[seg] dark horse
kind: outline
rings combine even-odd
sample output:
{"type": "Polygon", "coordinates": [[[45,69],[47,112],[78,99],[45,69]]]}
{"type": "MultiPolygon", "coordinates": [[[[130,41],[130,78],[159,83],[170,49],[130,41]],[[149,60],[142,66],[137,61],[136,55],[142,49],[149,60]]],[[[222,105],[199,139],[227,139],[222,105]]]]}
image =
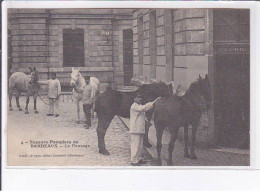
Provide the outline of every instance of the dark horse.
{"type": "MultiPolygon", "coordinates": [[[[99,153],[106,155],[109,155],[109,153],[106,149],[105,142],[104,138],[105,138],[106,131],[115,115],[127,118],[131,117],[130,116],[130,108],[134,101],[134,96],[135,98],[137,92],[141,92],[143,99],[143,104],[150,102],[154,100],[159,96],[166,97],[172,95],[172,84],[168,85],[162,82],[158,83],[147,84],[142,86],[136,91],[125,94],[115,90],[109,89],[103,93],[97,98],[95,110],[97,114],[98,118],[98,125],[96,131],[97,131],[98,141],[99,153]]],[[[144,141],[148,147],[149,145],[148,138],[148,134],[149,126],[146,125],[146,131],[144,141]]],[[[152,117],[152,111],[146,114],[149,121],[150,121],[152,117]]]]}
{"type": "Polygon", "coordinates": [[[200,76],[198,80],[192,83],[186,92],[183,96],[170,96],[166,98],[163,98],[157,102],[155,107],[154,114],[154,122],[156,130],[157,142],[158,165],[161,165],[161,157],[160,157],[162,145],[162,133],[167,126],[171,136],[168,149],[169,153],[168,165],[172,165],[172,154],[174,147],[175,142],[178,136],[179,128],[184,127],[184,142],[185,140],[184,156],[193,159],[197,159],[194,146],[196,139],[196,133],[202,113],[201,104],[206,101],[205,105],[209,105],[211,101],[210,87],[209,82],[207,74],[203,80],[200,76]],[[192,138],[190,154],[188,148],[188,128],[190,124],[192,127],[192,138]],[[202,102],[202,96],[205,101],[202,102]]]}
{"type": "Polygon", "coordinates": [[[28,110],[29,98],[30,96],[34,96],[34,106],[35,114],[36,114],[40,113],[37,110],[36,103],[38,92],[40,88],[40,85],[36,82],[39,80],[38,76],[38,72],[35,67],[32,70],[29,66],[30,71],[30,75],[26,75],[25,73],[21,72],[16,72],[11,75],[9,81],[9,110],[12,111],[13,111],[12,104],[12,97],[14,90],[16,93],[16,101],[17,107],[19,111],[22,111],[22,107],[21,109],[19,102],[19,98],[22,92],[25,92],[27,97],[25,110],[25,114],[29,114],[28,110]]]}

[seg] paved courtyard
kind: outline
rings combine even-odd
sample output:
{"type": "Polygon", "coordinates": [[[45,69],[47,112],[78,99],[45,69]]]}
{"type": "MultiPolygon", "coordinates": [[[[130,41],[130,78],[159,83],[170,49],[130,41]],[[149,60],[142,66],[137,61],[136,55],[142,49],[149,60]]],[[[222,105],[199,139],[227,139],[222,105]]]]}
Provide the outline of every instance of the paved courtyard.
{"type": "MultiPolygon", "coordinates": [[[[79,124],[76,123],[76,108],[74,103],[69,98],[65,97],[60,103],[60,117],[47,117],[48,106],[38,99],[38,109],[41,114],[34,114],[32,99],[29,106],[29,115],[24,114],[24,111],[20,112],[14,107],[14,112],[8,112],[8,165],[11,166],[130,166],[130,136],[127,127],[129,124],[129,119],[122,119],[124,122],[116,116],[109,127],[105,138],[107,147],[110,152],[111,156],[103,156],[98,153],[96,129],[97,123],[97,118],[93,119],[91,128],[87,130],[83,127],[83,123],[79,124]],[[39,143],[38,141],[53,141],[45,146],[43,142],[39,143]],[[53,147],[54,144],[58,147],[53,147]]],[[[173,155],[173,162],[174,166],[246,166],[250,165],[250,160],[249,153],[237,150],[223,149],[217,150],[201,149],[197,148],[196,153],[199,159],[195,160],[184,158],[183,153],[183,144],[177,140],[173,155]]],[[[156,166],[156,139],[154,127],[150,127],[149,140],[155,146],[145,151],[145,159],[149,161],[147,165],[152,166],[156,166]]],[[[167,165],[169,134],[165,131],[163,137],[163,142],[162,155],[163,165],[167,165]]],[[[21,97],[20,103],[23,109],[25,104],[25,98],[21,97]]],[[[83,113],[81,109],[81,118],[83,121],[83,113]]],[[[13,104],[16,102],[13,98],[13,104]]]]}
{"type": "MultiPolygon", "coordinates": [[[[196,154],[198,158],[197,160],[193,160],[184,157],[184,144],[178,140],[177,140],[174,147],[173,156],[173,165],[176,166],[250,166],[250,156],[248,150],[242,150],[226,148],[214,149],[208,149],[196,148],[196,154]]],[[[153,158],[150,165],[157,165],[157,159],[156,142],[157,144],[156,136],[155,127],[151,125],[149,132],[149,141],[153,145],[151,148],[147,149],[150,154],[153,158]]],[[[168,144],[170,140],[170,134],[165,130],[163,134],[162,143],[162,165],[167,167],[168,151],[168,144]]],[[[129,120],[127,119],[121,118],[128,127],[129,125],[129,120]]],[[[179,129],[182,130],[184,129],[179,129]]]]}
{"type": "MultiPolygon", "coordinates": [[[[13,106],[14,110],[13,112],[8,112],[8,165],[13,166],[81,166],[130,166],[130,136],[124,124],[116,116],[113,120],[108,130],[105,138],[107,147],[111,155],[109,156],[105,156],[98,153],[96,129],[97,123],[97,119],[95,118],[92,123],[92,127],[88,130],[83,127],[83,124],[76,124],[76,105],[72,102],[68,102],[69,99],[65,99],[65,102],[60,102],[60,117],[47,117],[48,110],[48,106],[38,99],[37,103],[40,114],[35,114],[33,110],[33,100],[31,99],[29,106],[29,115],[24,114],[24,111],[19,112],[15,106],[13,106]],[[51,141],[60,141],[58,148],[54,147],[38,147],[37,141],[51,141]],[[65,145],[61,140],[72,142],[65,145]],[[36,146],[33,148],[30,146],[36,146]]],[[[25,105],[25,98],[21,96],[20,103],[23,109],[25,105]]],[[[83,121],[83,113],[81,108],[81,118],[83,121]]],[[[146,154],[146,160],[150,159],[148,154],[146,154]]],[[[15,104],[15,100],[13,97],[13,105],[15,104]]],[[[53,144],[48,144],[48,146],[53,146],[53,144]]]]}

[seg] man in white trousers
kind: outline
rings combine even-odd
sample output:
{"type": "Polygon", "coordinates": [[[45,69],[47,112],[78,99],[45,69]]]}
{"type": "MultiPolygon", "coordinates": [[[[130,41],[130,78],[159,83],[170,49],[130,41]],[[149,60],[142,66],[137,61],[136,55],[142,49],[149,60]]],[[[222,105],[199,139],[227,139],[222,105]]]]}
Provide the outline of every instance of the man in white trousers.
{"type": "Polygon", "coordinates": [[[48,86],[48,90],[49,106],[49,114],[48,112],[47,116],[53,116],[58,117],[59,115],[59,97],[61,93],[61,87],[60,82],[57,78],[56,80],[56,73],[52,72],[54,73],[51,73],[51,79],[44,81],[38,81],[38,84],[46,85],[48,86]]]}
{"type": "Polygon", "coordinates": [[[147,103],[148,104],[142,105],[141,102],[142,98],[140,93],[139,92],[135,98],[134,97],[134,102],[131,107],[130,112],[130,124],[131,144],[131,165],[135,166],[139,166],[146,163],[147,162],[141,159],[141,158],[143,150],[143,139],[145,132],[145,112],[153,108],[153,106],[160,97],[155,100],[155,101],[147,103]]]}

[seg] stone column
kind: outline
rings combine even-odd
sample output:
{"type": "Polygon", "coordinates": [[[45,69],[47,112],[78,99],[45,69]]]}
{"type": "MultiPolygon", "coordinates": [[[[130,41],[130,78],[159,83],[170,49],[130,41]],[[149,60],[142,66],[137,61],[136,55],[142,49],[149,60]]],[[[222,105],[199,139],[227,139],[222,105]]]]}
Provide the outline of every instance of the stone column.
{"type": "Polygon", "coordinates": [[[166,50],[166,82],[169,82],[173,80],[173,75],[172,77],[173,71],[173,63],[172,46],[172,40],[173,36],[172,35],[173,31],[172,24],[172,10],[168,9],[166,10],[165,11],[165,44],[166,50]]]}

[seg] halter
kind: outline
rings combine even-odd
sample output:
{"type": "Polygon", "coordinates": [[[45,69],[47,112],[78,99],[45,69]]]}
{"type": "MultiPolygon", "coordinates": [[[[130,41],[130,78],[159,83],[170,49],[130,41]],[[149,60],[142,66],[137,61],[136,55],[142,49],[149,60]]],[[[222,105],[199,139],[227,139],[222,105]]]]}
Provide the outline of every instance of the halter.
{"type": "MultiPolygon", "coordinates": [[[[211,101],[206,100],[206,102],[204,103],[201,102],[201,97],[203,97],[202,93],[201,95],[200,93],[200,99],[198,103],[190,100],[183,96],[182,99],[191,107],[198,108],[202,109],[203,107],[207,107],[206,110],[208,116],[208,107],[211,103],[212,99],[211,101]]],[[[188,91],[190,89],[189,87],[188,91]]]]}
{"type": "MultiPolygon", "coordinates": [[[[76,82],[79,81],[75,79],[70,76],[68,77],[76,82]]],[[[79,77],[80,76],[80,72],[78,72],[77,76],[79,77]]],[[[74,90],[75,92],[79,94],[75,89],[74,90]]]]}
{"type": "Polygon", "coordinates": [[[75,81],[78,81],[76,80],[70,76],[69,78],[75,81]]]}
{"type": "MultiPolygon", "coordinates": [[[[69,78],[75,81],[76,82],[78,81],[70,76],[69,77],[69,78]]],[[[77,75],[79,76],[79,71],[77,75]]]]}

